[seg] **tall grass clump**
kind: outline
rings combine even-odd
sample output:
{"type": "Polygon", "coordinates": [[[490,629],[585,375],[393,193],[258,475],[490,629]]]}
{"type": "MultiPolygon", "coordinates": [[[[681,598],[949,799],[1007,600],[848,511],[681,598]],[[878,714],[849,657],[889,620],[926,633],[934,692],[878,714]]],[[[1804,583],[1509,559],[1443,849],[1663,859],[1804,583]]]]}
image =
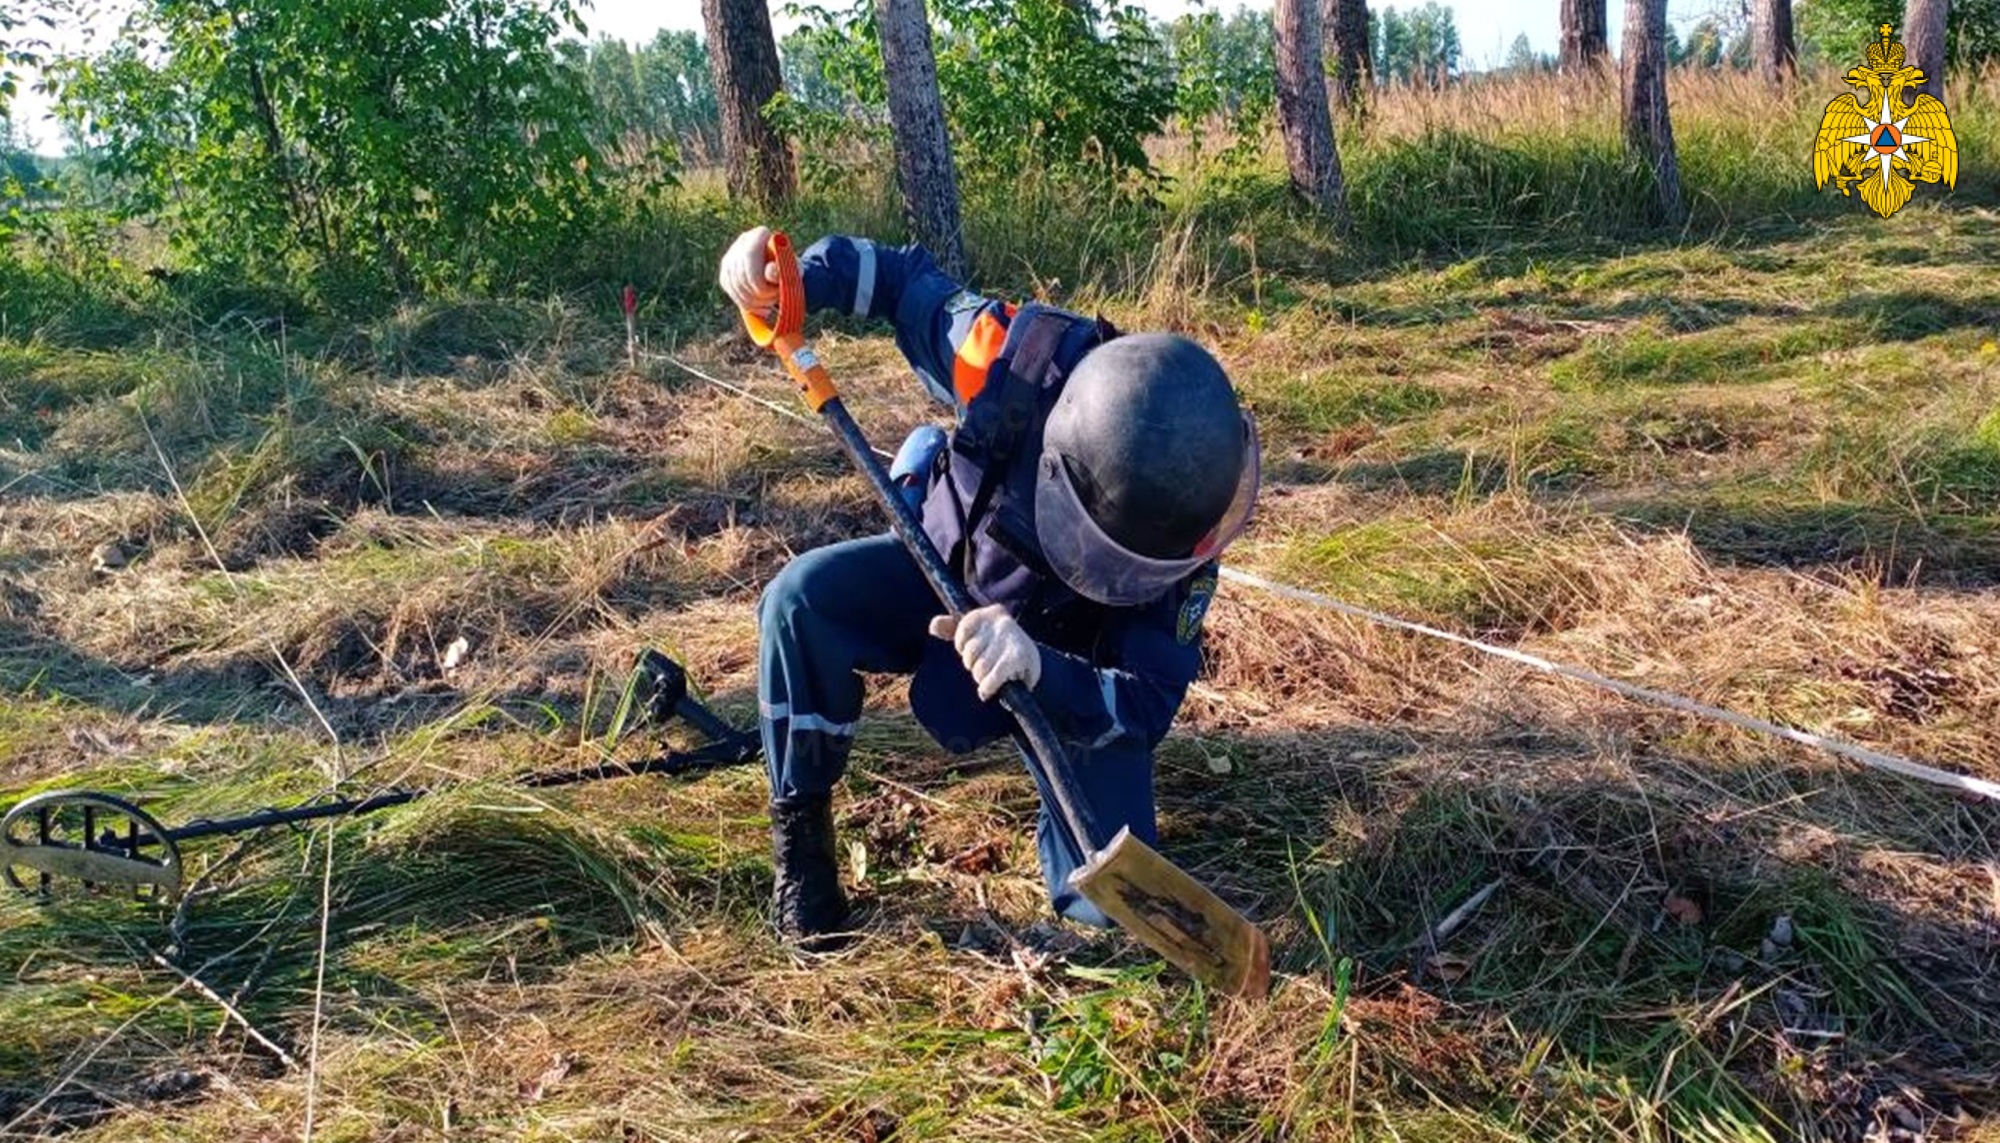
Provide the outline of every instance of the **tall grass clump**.
{"type": "MultiPolygon", "coordinates": [[[[1630,240],[1655,234],[1643,171],[1623,146],[1616,84],[1539,73],[1475,78],[1444,89],[1397,87],[1380,90],[1365,119],[1350,123],[1341,140],[1353,210],[1362,240],[1382,243],[1394,254],[1457,253],[1495,243],[1589,235],[1630,240]]],[[[1780,91],[1751,74],[1728,69],[1678,69],[1669,78],[1679,163],[1691,202],[1690,235],[1716,235],[1732,227],[1834,216],[1854,206],[1813,187],[1810,147],[1826,102],[1847,89],[1835,68],[1807,73],[1780,91]]],[[[1960,142],[1959,198],[1990,198],[1994,157],[1985,139],[1994,113],[1991,68],[1955,83],[1952,111],[1960,142]]]]}
{"type": "MultiPolygon", "coordinates": [[[[961,171],[962,216],[972,280],[988,291],[1084,304],[1136,305],[1146,319],[1175,325],[1193,321],[1202,300],[1222,294],[1264,309],[1263,288],[1286,277],[1346,277],[1384,259],[1458,259],[1503,248],[1577,248],[1579,244],[1705,240],[1846,217],[1857,205],[1812,184],[1810,147],[1826,102],[1847,89],[1835,68],[1821,68],[1780,90],[1737,70],[1677,69],[1670,78],[1677,143],[1692,216],[1680,230],[1664,231],[1653,216],[1646,170],[1624,147],[1616,83],[1539,73],[1478,76],[1444,88],[1397,86],[1376,89],[1364,115],[1344,120],[1337,128],[1355,227],[1339,237],[1288,195],[1276,134],[1268,119],[1179,126],[1149,141],[1150,170],[1115,176],[1089,166],[1022,165],[999,173],[974,166],[961,171]]],[[[804,235],[837,231],[908,240],[885,137],[859,130],[805,165],[805,189],[782,221],[804,235]]],[[[1999,68],[1957,77],[1951,106],[1961,145],[1957,189],[1926,188],[1921,198],[1966,203],[1990,201],[2000,158],[1993,149],[1999,68]]],[[[731,227],[757,221],[720,201],[706,209],[716,245],[731,227]]],[[[698,245],[684,260],[705,278],[712,251],[698,245]]],[[[640,235],[623,249],[644,250],[673,237],[640,235]]]]}
{"type": "Polygon", "coordinates": [[[79,272],[40,255],[17,238],[11,252],[0,243],[0,340],[19,342],[33,341],[70,347],[100,349],[129,343],[146,329],[154,292],[143,279],[105,271],[79,272]]]}

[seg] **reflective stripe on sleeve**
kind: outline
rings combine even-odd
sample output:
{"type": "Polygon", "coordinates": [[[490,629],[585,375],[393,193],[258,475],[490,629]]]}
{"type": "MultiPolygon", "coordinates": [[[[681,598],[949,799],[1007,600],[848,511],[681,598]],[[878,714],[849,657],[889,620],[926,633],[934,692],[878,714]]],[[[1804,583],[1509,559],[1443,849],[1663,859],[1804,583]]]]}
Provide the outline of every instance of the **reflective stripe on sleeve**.
{"type": "Polygon", "coordinates": [[[855,242],[859,260],[853,307],[854,316],[866,318],[869,314],[876,285],[877,266],[875,245],[871,240],[862,239],[855,242]]]}

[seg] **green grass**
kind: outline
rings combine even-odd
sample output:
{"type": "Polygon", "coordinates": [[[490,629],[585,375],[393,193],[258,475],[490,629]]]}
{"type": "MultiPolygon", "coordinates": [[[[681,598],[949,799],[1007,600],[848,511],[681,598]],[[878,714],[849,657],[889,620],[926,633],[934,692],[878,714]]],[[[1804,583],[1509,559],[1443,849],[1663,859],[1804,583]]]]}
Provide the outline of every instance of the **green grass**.
{"type": "Polygon", "coordinates": [[[1554,621],[1557,616],[1590,602],[1591,584],[1565,572],[1557,535],[1533,532],[1530,525],[1464,528],[1456,525],[1450,533],[1431,523],[1406,518],[1358,523],[1295,542],[1279,562],[1288,578],[1356,603],[1458,623],[1479,630],[1517,632],[1554,621]]]}
{"type": "Polygon", "coordinates": [[[1783,375],[1790,362],[1867,342],[1870,331],[1829,322],[1762,330],[1742,327],[1680,334],[1664,334],[1644,326],[1589,338],[1580,354],[1552,365],[1549,378],[1558,390],[1605,389],[1635,386],[1745,384],[1783,375]]]}
{"type": "MultiPolygon", "coordinates": [[[[15,267],[0,314],[0,767],[8,797],[80,784],[133,797],[168,824],[314,797],[416,782],[445,788],[435,799],[337,826],[185,847],[203,888],[181,918],[106,899],[0,903],[0,1125],[53,1095],[11,1131],[118,1140],[292,1137],[312,1091],[317,1138],[1850,1140],[1901,1111],[1933,1129],[1954,1110],[1990,1130],[2000,1026],[1984,955],[1996,852],[1986,808],[1228,586],[1209,618],[1208,670],[1159,756],[1163,849],[1267,925],[1280,977],[1269,1004],[1237,1005],[1164,968],[1127,940],[1054,923],[1035,862],[1035,796],[1003,749],[955,760],[930,747],[893,684],[877,686],[839,806],[842,865],[866,913],[860,946],[825,963],[798,964],[767,933],[767,791],[756,767],[685,782],[639,780],[527,793],[505,777],[651,750],[609,738],[627,667],[640,646],[670,646],[726,711],[754,709],[756,592],[794,552],[880,527],[823,437],[652,364],[625,370],[614,285],[641,282],[646,336],[781,401],[787,383],[724,344],[707,262],[741,218],[695,188],[655,233],[609,236],[598,283],[565,296],[401,302],[359,319],[205,326],[194,303],[114,282],[58,303],[52,270],[15,267]],[[287,1071],[149,953],[168,952],[300,1059],[321,1033],[313,1075],[287,1071]],[[1489,902],[1432,947],[1439,920],[1496,882],[1489,902]],[[93,568],[92,552],[115,539],[131,552],[123,568],[93,568]]],[[[1697,219],[1684,234],[1655,231],[1631,198],[1631,169],[1596,118],[1545,148],[1565,104],[1516,105],[1476,90],[1427,128],[1391,102],[1346,146],[1362,234],[1339,241],[1287,203],[1272,169],[1188,172],[1153,204],[1092,202],[1030,178],[1007,213],[974,188],[968,234],[988,286],[1100,309],[1126,329],[1175,324],[1215,346],[1257,408],[1268,471],[1259,524],[1232,561],[1337,596],[1627,679],[1995,777],[1992,569],[2000,566],[1999,280],[1980,175],[1883,223],[1800,189],[1787,104],[1738,144],[1696,112],[1680,126],[1697,219]]],[[[880,441],[929,414],[882,333],[845,322],[819,346],[880,441]]],[[[894,201],[870,183],[808,192],[790,224],[895,234],[894,201]]],[[[1967,172],[1990,170],[1985,96],[1966,96],[1967,172]]]]}

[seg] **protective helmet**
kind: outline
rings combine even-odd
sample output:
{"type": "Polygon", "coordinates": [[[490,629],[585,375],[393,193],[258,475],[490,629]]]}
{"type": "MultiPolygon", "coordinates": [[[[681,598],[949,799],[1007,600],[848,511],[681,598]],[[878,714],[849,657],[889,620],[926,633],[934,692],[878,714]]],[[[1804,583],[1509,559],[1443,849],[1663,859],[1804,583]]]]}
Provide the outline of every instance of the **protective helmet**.
{"type": "Polygon", "coordinates": [[[1209,353],[1188,339],[1168,334],[1142,334],[1113,339],[1081,359],[1046,422],[1035,495],[1035,532],[1054,573],[1079,594],[1109,606],[1132,606],[1150,601],[1214,557],[1247,526],[1258,486],[1260,465],[1255,423],[1239,406],[1226,374],[1209,353]]]}

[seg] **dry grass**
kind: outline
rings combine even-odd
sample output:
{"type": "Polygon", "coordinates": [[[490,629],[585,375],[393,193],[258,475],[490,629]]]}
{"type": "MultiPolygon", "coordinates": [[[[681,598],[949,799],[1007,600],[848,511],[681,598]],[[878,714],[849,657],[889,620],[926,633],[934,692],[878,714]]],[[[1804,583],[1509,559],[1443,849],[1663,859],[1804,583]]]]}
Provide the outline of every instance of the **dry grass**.
{"type": "MultiPolygon", "coordinates": [[[[662,645],[739,721],[753,711],[755,594],[792,553],[876,527],[857,483],[822,436],[652,363],[628,374],[610,321],[568,305],[476,304],[411,310],[325,346],[202,340],[169,330],[142,352],[10,340],[0,352],[8,394],[34,394],[0,465],[0,740],[10,791],[76,783],[132,794],[170,823],[309,796],[325,787],[332,728],[351,791],[417,781],[450,787],[420,805],[318,830],[188,847],[204,886],[177,933],[117,901],[0,906],[0,1136],[136,1140],[296,1138],[313,1082],[321,1139],[1992,1139],[2000,1056],[2000,822],[1983,806],[1230,586],[1212,613],[1208,668],[1158,759],[1165,849],[1270,927],[1280,980],[1269,1005],[1228,1003],[1163,970],[1127,941],[1052,921],[1034,861],[1032,791],[1004,751],[955,760],[932,748],[882,679],[840,805],[844,859],[866,935],[830,961],[797,963],[765,932],[765,787],[755,770],[527,793],[506,775],[644,751],[611,735],[632,655],[662,645]],[[333,845],[324,1028],[314,1077],[286,1071],[146,952],[166,949],[300,1056],[316,1004],[319,872],[333,845]],[[1443,942],[1429,938],[1440,919],[1490,884],[1492,899],[1443,942]],[[150,425],[188,498],[185,507],[144,441],[150,425]]],[[[1456,249],[1410,262],[1310,265],[1254,216],[1181,215],[1094,288],[1024,270],[1058,297],[1099,302],[1123,325],[1174,323],[1214,343],[1259,409],[1273,489],[1240,564],[1608,674],[1998,778],[2000,455],[1994,220],[1977,206],[1917,203],[1890,226],[1857,217],[1700,241],[1456,249]]],[[[1495,86],[1377,104],[1372,148],[1443,126],[1494,132],[1604,129],[1599,97],[1495,86]]],[[[840,331],[820,346],[881,445],[929,414],[886,337],[840,331]]],[[[782,401],[777,375],[725,340],[678,349],[782,401]]],[[[1752,94],[1706,77],[1685,98],[1752,94]]]]}

